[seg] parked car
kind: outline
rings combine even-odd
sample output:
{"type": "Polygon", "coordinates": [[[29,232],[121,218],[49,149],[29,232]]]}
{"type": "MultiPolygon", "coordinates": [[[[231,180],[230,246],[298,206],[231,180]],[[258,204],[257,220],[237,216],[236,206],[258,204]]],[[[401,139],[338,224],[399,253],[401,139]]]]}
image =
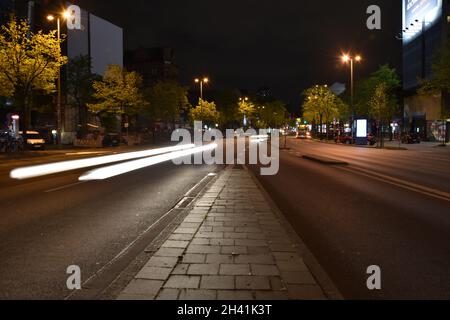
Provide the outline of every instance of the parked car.
{"type": "Polygon", "coordinates": [[[411,134],[406,134],[402,136],[402,143],[405,144],[412,144],[421,143],[421,139],[419,135],[415,133],[409,133],[411,134]]]}
{"type": "Polygon", "coordinates": [[[22,136],[23,140],[26,140],[26,144],[25,146],[27,149],[34,150],[38,149],[43,150],[45,149],[45,143],[46,143],[45,139],[41,136],[39,132],[35,131],[26,131],[25,134],[22,132],[20,132],[21,136],[22,136]]]}
{"type": "Polygon", "coordinates": [[[103,139],[102,142],[103,147],[117,147],[121,145],[121,144],[126,145],[128,145],[128,143],[126,139],[122,137],[118,134],[114,134],[112,133],[110,134],[106,134],[103,139]]]}
{"type": "Polygon", "coordinates": [[[336,143],[353,144],[354,142],[353,138],[351,134],[343,134],[345,135],[340,135],[335,137],[335,141],[336,143]]]}

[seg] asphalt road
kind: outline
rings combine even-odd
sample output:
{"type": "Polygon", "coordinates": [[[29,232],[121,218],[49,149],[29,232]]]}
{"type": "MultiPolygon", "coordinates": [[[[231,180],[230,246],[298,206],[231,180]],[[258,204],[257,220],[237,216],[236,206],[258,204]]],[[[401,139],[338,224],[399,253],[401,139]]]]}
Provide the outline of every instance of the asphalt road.
{"type": "Polygon", "coordinates": [[[221,169],[215,166],[176,166],[169,162],[143,169],[104,181],[96,182],[78,183],[79,175],[88,170],[81,170],[23,181],[14,181],[8,178],[9,171],[13,167],[60,160],[69,157],[79,158],[80,155],[65,155],[59,154],[50,157],[18,160],[15,164],[11,161],[2,161],[0,168],[0,299],[63,299],[71,293],[66,287],[66,270],[69,265],[78,265],[81,269],[83,281],[92,276],[106,265],[181,199],[185,193],[210,173],[221,169]]]}
{"type": "Polygon", "coordinates": [[[349,299],[450,299],[450,148],[417,148],[405,151],[349,147],[290,139],[288,145],[291,150],[281,152],[280,172],[275,176],[259,176],[258,166],[251,167],[261,182],[344,296],[349,299]],[[367,287],[367,266],[378,265],[382,272],[382,290],[370,291],[367,287]],[[349,166],[330,166],[304,159],[303,155],[317,155],[347,161],[349,166]]]}

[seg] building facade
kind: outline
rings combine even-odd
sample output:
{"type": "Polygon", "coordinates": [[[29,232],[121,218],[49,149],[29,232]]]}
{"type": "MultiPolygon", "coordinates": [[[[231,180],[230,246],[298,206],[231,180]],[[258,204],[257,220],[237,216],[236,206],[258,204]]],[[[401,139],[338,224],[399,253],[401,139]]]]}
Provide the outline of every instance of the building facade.
{"type": "Polygon", "coordinates": [[[448,7],[449,0],[403,0],[403,88],[405,93],[404,102],[404,126],[411,132],[418,133],[425,141],[442,141],[445,136],[448,142],[449,136],[450,120],[444,126],[443,116],[449,108],[450,101],[446,95],[430,96],[417,95],[417,90],[420,86],[419,79],[429,79],[433,78],[432,66],[440,49],[449,36],[448,32],[449,18],[448,7]]]}
{"type": "Polygon", "coordinates": [[[179,70],[174,61],[175,56],[174,53],[174,49],[170,48],[141,48],[143,47],[128,51],[125,54],[125,67],[130,71],[134,71],[142,75],[144,87],[149,87],[158,82],[159,81],[177,81],[179,76],[179,70]]]}

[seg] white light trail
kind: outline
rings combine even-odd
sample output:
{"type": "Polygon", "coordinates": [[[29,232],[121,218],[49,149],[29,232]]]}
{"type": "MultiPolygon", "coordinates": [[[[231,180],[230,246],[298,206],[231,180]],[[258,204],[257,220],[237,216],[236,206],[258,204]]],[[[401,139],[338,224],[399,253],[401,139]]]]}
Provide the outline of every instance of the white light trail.
{"type": "Polygon", "coordinates": [[[104,156],[82,159],[58,162],[26,167],[15,169],[10,172],[10,178],[21,180],[58,173],[68,171],[117,162],[153,156],[176,151],[191,149],[196,146],[193,144],[186,144],[184,145],[180,145],[169,147],[154,149],[104,156]]]}
{"type": "Polygon", "coordinates": [[[198,153],[210,150],[216,149],[218,145],[214,143],[205,146],[193,148],[187,150],[179,151],[161,155],[138,160],[131,161],[106,167],[104,167],[90,171],[79,177],[79,181],[103,180],[137,170],[150,166],[168,161],[198,153]]]}

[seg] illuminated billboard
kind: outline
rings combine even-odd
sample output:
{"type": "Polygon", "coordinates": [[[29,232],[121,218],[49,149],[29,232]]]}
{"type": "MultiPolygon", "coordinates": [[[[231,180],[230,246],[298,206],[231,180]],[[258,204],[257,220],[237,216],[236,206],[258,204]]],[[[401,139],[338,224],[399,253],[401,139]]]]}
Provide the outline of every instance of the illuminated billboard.
{"type": "Polygon", "coordinates": [[[403,36],[404,42],[409,42],[413,40],[421,34],[424,29],[428,29],[430,27],[442,16],[442,0],[403,0],[403,36]]]}
{"type": "Polygon", "coordinates": [[[358,119],[356,122],[356,137],[359,138],[367,138],[368,124],[368,123],[367,119],[358,119]]]}

